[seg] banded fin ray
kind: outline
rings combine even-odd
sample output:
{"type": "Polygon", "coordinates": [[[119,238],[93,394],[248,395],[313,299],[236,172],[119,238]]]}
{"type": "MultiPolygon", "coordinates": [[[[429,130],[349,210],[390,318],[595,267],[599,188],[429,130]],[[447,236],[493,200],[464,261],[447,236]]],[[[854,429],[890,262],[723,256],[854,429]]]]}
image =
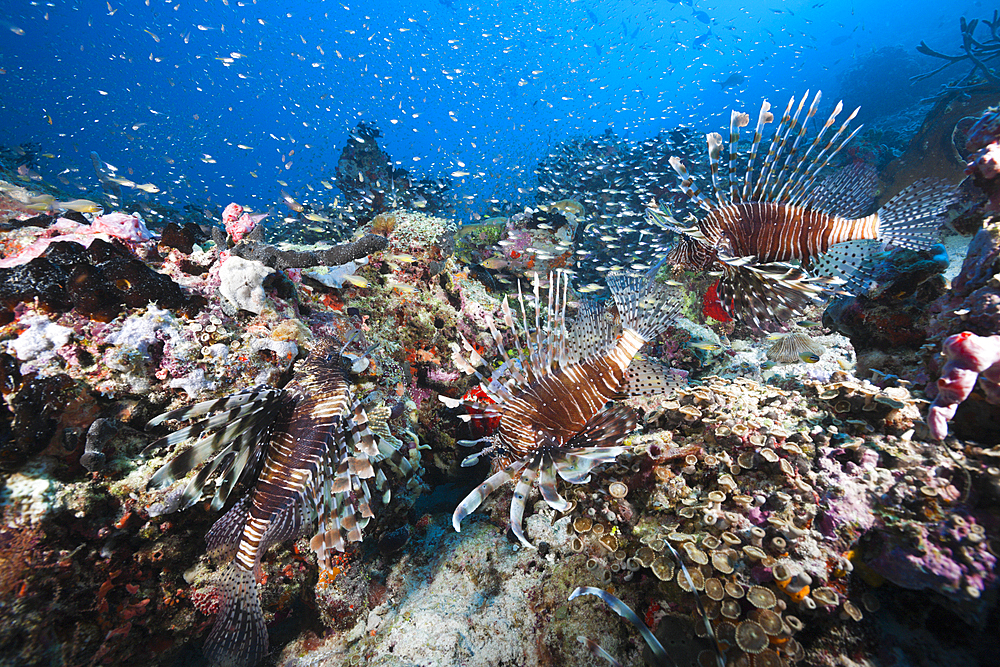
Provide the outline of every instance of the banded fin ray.
{"type": "Polygon", "coordinates": [[[732,316],[739,314],[749,317],[759,329],[763,320],[775,318],[786,319],[815,303],[822,303],[831,287],[836,281],[820,278],[812,278],[801,268],[785,263],[752,264],[742,258],[724,261],[724,273],[718,285],[718,295],[723,307],[732,316]]]}
{"type": "Polygon", "coordinates": [[[257,400],[258,396],[277,390],[264,386],[246,390],[218,399],[203,401],[189,406],[185,406],[159,415],[150,420],[146,425],[147,430],[170,420],[185,421],[207,414],[232,409],[257,400]]]}
{"type": "Polygon", "coordinates": [[[522,527],[524,510],[528,495],[538,475],[538,469],[542,462],[543,457],[540,453],[529,460],[523,469],[515,487],[513,498],[510,507],[509,515],[510,521],[509,525],[513,533],[526,548],[535,548],[524,535],[522,527]]]}
{"type": "Polygon", "coordinates": [[[953,200],[953,186],[942,180],[930,178],[917,181],[896,195],[878,210],[879,239],[893,246],[917,250],[927,250],[937,242],[937,235],[941,222],[939,217],[953,200]]]}
{"type": "Polygon", "coordinates": [[[622,393],[629,397],[654,396],[670,393],[681,387],[686,385],[684,378],[667,365],[650,359],[633,359],[626,374],[626,383],[622,389],[622,393]]]}
{"type": "Polygon", "coordinates": [[[543,498],[550,507],[560,512],[565,512],[571,507],[570,503],[558,493],[557,486],[557,479],[555,473],[555,466],[551,456],[547,451],[542,454],[542,461],[539,470],[539,487],[543,498]]]}
{"type": "Polygon", "coordinates": [[[234,559],[224,571],[219,588],[222,594],[222,601],[213,626],[205,642],[204,653],[217,667],[241,667],[258,664],[267,652],[268,637],[254,573],[244,568],[234,559]]]}
{"type": "Polygon", "coordinates": [[[465,497],[457,507],[453,514],[452,523],[456,532],[460,532],[462,520],[477,509],[485,499],[503,484],[513,479],[513,475],[526,465],[526,460],[516,460],[501,470],[494,473],[465,497]]]}

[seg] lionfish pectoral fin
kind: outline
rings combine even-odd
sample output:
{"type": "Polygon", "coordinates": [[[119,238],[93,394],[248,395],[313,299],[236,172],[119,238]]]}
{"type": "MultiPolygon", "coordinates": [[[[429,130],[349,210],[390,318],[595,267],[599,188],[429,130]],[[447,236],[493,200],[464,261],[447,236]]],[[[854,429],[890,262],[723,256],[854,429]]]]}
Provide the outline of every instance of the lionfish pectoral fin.
{"type": "Polygon", "coordinates": [[[598,597],[620,616],[631,623],[641,634],[656,659],[655,664],[669,664],[674,663],[660,642],[641,618],[627,605],[621,600],[612,594],[602,589],[594,587],[577,587],[567,599],[571,601],[582,595],[593,595],[598,597]]]}
{"type": "Polygon", "coordinates": [[[610,448],[617,448],[624,440],[628,434],[635,430],[637,423],[634,410],[628,406],[616,403],[600,411],[589,420],[579,432],[573,435],[564,445],[567,450],[610,448]]]}
{"type": "Polygon", "coordinates": [[[874,265],[884,256],[881,248],[882,244],[876,240],[856,240],[841,243],[831,246],[828,251],[812,260],[809,273],[818,278],[826,278],[840,282],[836,287],[838,294],[856,295],[865,291],[874,279],[873,274],[874,265]]]}
{"type": "Polygon", "coordinates": [[[233,409],[254,401],[261,395],[275,390],[262,385],[262,386],[246,390],[218,399],[214,399],[179,408],[159,415],[150,420],[146,425],[147,430],[170,420],[185,421],[207,414],[233,409]]]}
{"type": "Polygon", "coordinates": [[[622,663],[616,659],[594,640],[589,637],[582,635],[577,635],[577,641],[584,645],[593,656],[601,658],[608,662],[611,667],[625,667],[622,663]]]}
{"type": "Polygon", "coordinates": [[[686,385],[686,381],[683,375],[666,365],[649,359],[633,359],[628,368],[626,376],[626,384],[621,391],[628,397],[653,396],[666,394],[686,385]]]}
{"type": "Polygon", "coordinates": [[[476,510],[487,497],[503,484],[512,479],[513,475],[526,464],[526,460],[521,459],[514,462],[503,469],[493,474],[466,496],[456,508],[453,514],[453,526],[457,532],[461,530],[460,526],[463,519],[476,510]]]}
{"type": "Polygon", "coordinates": [[[762,321],[787,320],[803,312],[809,305],[822,303],[829,294],[828,280],[824,278],[811,278],[802,268],[782,263],[757,264],[735,263],[726,261],[724,265],[725,269],[717,289],[722,306],[730,316],[738,317],[757,329],[762,329],[762,321]]]}
{"type": "Polygon", "coordinates": [[[509,517],[511,530],[521,543],[528,548],[536,548],[526,539],[522,528],[523,518],[527,497],[538,474],[538,470],[541,460],[541,456],[535,456],[526,466],[517,482],[511,503],[509,517]]]}
{"type": "Polygon", "coordinates": [[[676,321],[681,307],[681,296],[677,291],[665,284],[656,282],[651,276],[637,276],[620,273],[608,274],[607,281],[612,297],[621,317],[622,327],[633,332],[646,341],[652,340],[676,321]]]}
{"type": "Polygon", "coordinates": [[[938,233],[942,220],[940,216],[955,198],[954,187],[944,181],[935,179],[923,179],[914,183],[890,199],[878,212],[878,239],[893,246],[917,250],[925,250],[937,243],[938,233]]]}
{"type": "Polygon", "coordinates": [[[564,512],[570,510],[571,504],[558,493],[557,486],[557,479],[553,461],[550,455],[545,454],[542,461],[539,472],[539,487],[543,498],[549,506],[559,512],[564,512]]]}
{"type": "Polygon", "coordinates": [[[204,652],[213,663],[221,667],[231,667],[255,665],[261,661],[268,649],[268,637],[254,573],[233,561],[224,571],[220,588],[223,599],[213,627],[206,640],[204,652]]]}
{"type": "Polygon", "coordinates": [[[251,497],[248,493],[240,499],[232,508],[212,525],[205,538],[209,555],[225,555],[234,551],[237,547],[249,514],[251,497]]]}
{"type": "MultiPolygon", "coordinates": [[[[180,478],[205,461],[213,459],[186,488],[184,496],[189,505],[197,501],[205,484],[214,472],[220,470],[227,475],[231,470],[237,450],[243,454],[238,460],[244,464],[254,458],[252,454],[263,446],[275,418],[285,397],[283,390],[258,389],[214,401],[200,403],[185,409],[177,410],[152,420],[151,425],[165,418],[185,419],[206,414],[214,410],[227,410],[174,432],[146,447],[146,453],[162,444],[176,444],[192,437],[199,438],[191,447],[181,452],[154,473],[147,483],[147,488],[161,488],[180,478]],[[224,462],[226,455],[234,457],[224,462]]],[[[239,478],[244,469],[239,466],[235,473],[239,478]]]]}

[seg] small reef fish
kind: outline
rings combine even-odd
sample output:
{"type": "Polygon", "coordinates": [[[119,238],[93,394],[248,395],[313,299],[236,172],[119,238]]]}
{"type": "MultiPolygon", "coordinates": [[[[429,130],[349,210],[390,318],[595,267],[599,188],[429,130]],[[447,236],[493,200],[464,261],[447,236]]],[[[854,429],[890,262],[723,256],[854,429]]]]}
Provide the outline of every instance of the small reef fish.
{"type": "Polygon", "coordinates": [[[777,337],[771,347],[767,350],[766,355],[768,359],[776,364],[789,364],[801,361],[809,363],[817,363],[825,351],[825,347],[813,340],[807,334],[797,332],[777,337]]]}
{"type": "Polygon", "coordinates": [[[267,654],[268,639],[256,581],[261,558],[269,547],[294,538],[314,527],[310,545],[322,566],[329,569],[334,551],[343,552],[348,542],[360,542],[373,513],[371,482],[385,504],[391,499],[386,477],[378,465],[385,460],[404,477],[413,471],[410,461],[385,438],[376,438],[369,428],[367,413],[352,394],[348,370],[367,358],[343,353],[346,345],[330,338],[317,343],[283,389],[260,387],[165,413],[148,422],[152,428],[169,420],[201,420],[152,443],[145,452],[197,438],[196,442],[157,471],[148,482],[151,487],[164,487],[205,463],[176,500],[181,510],[198,502],[210,477],[216,479],[212,509],[220,510],[239,481],[251,489],[215,524],[205,537],[211,552],[218,552],[232,559],[222,575],[221,592],[224,597],[203,651],[217,665],[253,667],[267,654]]]}
{"type": "Polygon", "coordinates": [[[688,347],[705,351],[717,351],[721,349],[721,345],[713,343],[705,342],[697,342],[695,343],[688,343],[688,347]]]}
{"type": "Polygon", "coordinates": [[[809,121],[815,114],[822,94],[816,93],[801,124],[799,119],[809,95],[808,90],[793,113],[795,98],[790,98],[759,169],[756,164],[765,125],[775,120],[769,101],[762,102],[741,188],[736,168],[740,129],[750,123],[749,114],[732,111],[728,147],[728,169],[720,176],[721,158],[725,143],[720,133],[707,134],[708,155],[714,199],[703,194],[679,157],[670,157],[670,164],[681,179],[681,190],[709,214],[693,227],[680,228],[674,220],[651,210],[651,221],[681,237],[659,264],[679,265],[690,270],[719,270],[718,296],[726,312],[760,329],[762,321],[783,321],[804,310],[809,304],[822,302],[833,289],[857,278],[870,258],[882,250],[881,245],[920,250],[935,245],[941,214],[952,199],[952,189],[947,183],[931,180],[918,181],[891,199],[877,213],[863,216],[873,193],[873,178],[861,170],[843,169],[837,177],[816,183],[817,176],[861,128],[847,134],[848,125],[861,108],[855,109],[826,142],[824,138],[844,106],[839,102],[812,142],[803,142],[809,121]]]}
{"type": "Polygon", "coordinates": [[[677,321],[681,296],[648,278],[611,273],[607,280],[620,320],[614,326],[597,305],[584,303],[572,324],[565,319],[569,276],[559,271],[550,276],[547,302],[540,299],[538,275],[534,279],[534,331],[529,330],[526,300],[519,287],[520,314],[513,311],[505,297],[502,308],[505,323],[515,336],[515,354],[509,352],[491,317],[486,320],[503,364],[493,371],[466,339],[452,347],[457,367],[479,377],[479,387],[493,403],[483,404],[439,396],[449,408],[463,405],[470,409],[463,419],[499,420],[496,434],[479,440],[459,443],[469,446],[485,441],[490,446],[464,460],[462,466],[473,466],[484,453],[492,457],[493,474],[461,502],[453,513],[453,527],[460,532],[462,520],[472,512],[495,490],[508,481],[517,480],[510,512],[510,528],[524,546],[532,547],[521,530],[526,497],[537,479],[544,500],[557,511],[566,511],[570,504],[557,492],[557,475],[571,484],[586,483],[594,466],[614,460],[624,449],[621,442],[637,426],[633,409],[617,402],[606,408],[610,401],[633,395],[661,394],[679,384],[668,366],[647,360],[632,360],[641,347],[677,321]]]}
{"type": "Polygon", "coordinates": [[[46,213],[61,211],[70,210],[82,213],[94,213],[101,212],[103,209],[101,205],[90,200],[82,199],[77,199],[63,202],[55,200],[52,196],[49,196],[31,198],[35,200],[25,205],[25,208],[35,211],[46,213]]]}

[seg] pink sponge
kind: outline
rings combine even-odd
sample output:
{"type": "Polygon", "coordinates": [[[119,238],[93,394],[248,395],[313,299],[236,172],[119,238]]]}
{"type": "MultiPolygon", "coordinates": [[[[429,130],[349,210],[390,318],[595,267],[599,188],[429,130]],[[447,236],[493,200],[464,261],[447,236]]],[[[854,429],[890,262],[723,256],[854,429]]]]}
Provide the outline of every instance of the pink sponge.
{"type": "Polygon", "coordinates": [[[265,218],[269,214],[251,214],[244,212],[243,207],[236,203],[230,203],[223,212],[223,222],[229,236],[237,243],[256,226],[259,222],[265,218]]]}
{"type": "Polygon", "coordinates": [[[933,438],[940,440],[947,436],[947,423],[954,415],[959,404],[967,398],[975,387],[977,379],[981,376],[983,389],[988,402],[1000,405],[1000,336],[981,337],[969,332],[962,332],[945,339],[943,350],[948,359],[937,382],[938,394],[930,408],[927,421],[933,438]]]}

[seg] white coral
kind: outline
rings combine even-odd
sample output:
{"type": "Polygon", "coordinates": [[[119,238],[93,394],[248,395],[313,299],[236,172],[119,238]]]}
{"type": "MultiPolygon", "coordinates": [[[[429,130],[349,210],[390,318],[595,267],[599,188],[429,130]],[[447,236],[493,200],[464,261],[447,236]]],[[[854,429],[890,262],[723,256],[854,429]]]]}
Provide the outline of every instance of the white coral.
{"type": "Polygon", "coordinates": [[[220,274],[221,284],[219,290],[222,296],[238,308],[259,315],[264,309],[267,299],[262,285],[267,276],[274,272],[273,268],[268,267],[259,261],[247,260],[233,255],[224,261],[220,268],[220,274]]]}

